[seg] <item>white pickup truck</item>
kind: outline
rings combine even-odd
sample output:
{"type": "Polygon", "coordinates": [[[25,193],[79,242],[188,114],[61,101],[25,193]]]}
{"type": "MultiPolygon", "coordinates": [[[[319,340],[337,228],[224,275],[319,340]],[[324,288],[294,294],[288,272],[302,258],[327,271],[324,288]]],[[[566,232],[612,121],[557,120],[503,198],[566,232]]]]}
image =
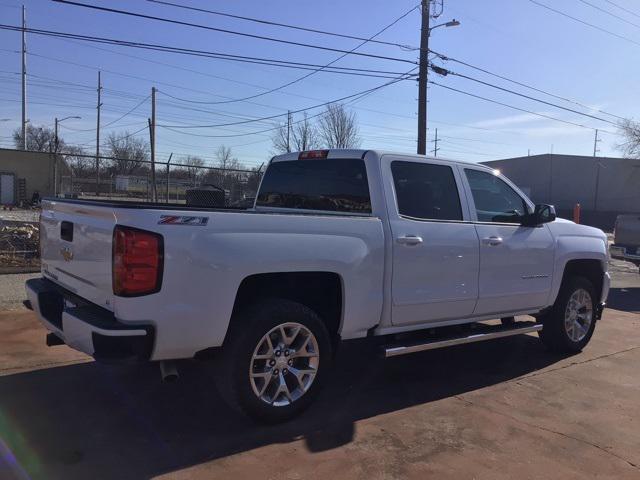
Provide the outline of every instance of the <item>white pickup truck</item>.
{"type": "Polygon", "coordinates": [[[43,201],[41,220],[42,278],[27,281],[26,288],[31,305],[48,331],[47,345],[64,344],[105,361],[158,361],[166,376],[175,366],[172,360],[211,357],[221,393],[251,416],[270,423],[290,418],[310,404],[329,375],[333,355],[342,340],[365,338],[378,342],[386,357],[535,331],[549,349],[577,353],[589,342],[609,291],[607,239],[603,231],[556,218],[553,206],[535,205],[499,172],[477,164],[369,150],[324,150],[279,155],[270,160],[253,208],[245,210],[192,208],[182,205],[52,199],[43,201]],[[536,321],[514,321],[519,315],[532,315],[536,321]]]}

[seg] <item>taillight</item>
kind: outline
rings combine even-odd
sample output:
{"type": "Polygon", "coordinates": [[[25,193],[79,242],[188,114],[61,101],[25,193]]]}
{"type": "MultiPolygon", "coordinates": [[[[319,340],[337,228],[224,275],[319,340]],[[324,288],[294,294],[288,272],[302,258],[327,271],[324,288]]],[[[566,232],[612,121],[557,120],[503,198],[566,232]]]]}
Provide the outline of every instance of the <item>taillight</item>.
{"type": "Polygon", "coordinates": [[[128,297],[145,295],[157,292],[161,288],[163,264],[163,239],[159,234],[134,228],[117,225],[114,229],[113,238],[112,279],[114,295],[128,297]]]}
{"type": "Polygon", "coordinates": [[[329,152],[329,150],[311,150],[307,151],[301,151],[298,157],[299,160],[316,159],[327,159],[329,152]]]}

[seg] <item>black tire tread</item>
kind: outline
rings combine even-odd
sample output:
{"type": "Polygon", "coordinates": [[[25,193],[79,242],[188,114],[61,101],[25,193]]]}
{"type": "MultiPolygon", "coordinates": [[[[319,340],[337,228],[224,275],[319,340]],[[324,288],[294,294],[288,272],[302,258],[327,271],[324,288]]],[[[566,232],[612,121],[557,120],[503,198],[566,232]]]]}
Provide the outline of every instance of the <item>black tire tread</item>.
{"type": "Polygon", "coordinates": [[[576,275],[564,280],[557,298],[551,310],[538,319],[543,323],[543,330],[539,332],[539,337],[547,349],[554,352],[563,353],[578,353],[587,345],[594,331],[596,320],[595,321],[596,301],[595,289],[591,281],[584,277],[576,275]],[[591,297],[593,304],[594,317],[589,330],[584,339],[579,342],[572,342],[566,334],[564,323],[564,316],[567,302],[570,296],[577,288],[582,288],[588,291],[591,297]]]}
{"type": "Polygon", "coordinates": [[[239,312],[233,320],[219,359],[214,369],[219,393],[232,409],[241,411],[253,419],[263,423],[277,423],[285,421],[299,414],[312,402],[319,392],[324,375],[329,369],[332,358],[330,338],[323,321],[315,312],[304,305],[290,300],[277,298],[266,298],[239,312]],[[312,330],[319,344],[321,354],[319,371],[309,391],[292,405],[285,407],[270,407],[261,405],[252,392],[245,391],[239,380],[245,378],[241,371],[245,368],[247,348],[253,350],[258,339],[276,324],[294,320],[312,330]]]}

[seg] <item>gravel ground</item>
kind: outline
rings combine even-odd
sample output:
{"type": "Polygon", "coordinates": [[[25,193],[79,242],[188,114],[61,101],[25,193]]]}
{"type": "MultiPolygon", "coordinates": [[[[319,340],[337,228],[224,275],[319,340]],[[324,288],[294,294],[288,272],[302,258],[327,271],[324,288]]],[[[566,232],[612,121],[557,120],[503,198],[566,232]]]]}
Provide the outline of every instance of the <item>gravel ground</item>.
{"type": "Polygon", "coordinates": [[[11,210],[4,210],[0,209],[0,220],[21,221],[37,222],[38,220],[40,211],[38,210],[15,209],[11,210]]]}
{"type": "Polygon", "coordinates": [[[40,276],[39,272],[30,274],[10,274],[0,275],[0,311],[11,310],[20,310],[25,308],[23,303],[26,298],[24,284],[26,280],[40,276]]]}

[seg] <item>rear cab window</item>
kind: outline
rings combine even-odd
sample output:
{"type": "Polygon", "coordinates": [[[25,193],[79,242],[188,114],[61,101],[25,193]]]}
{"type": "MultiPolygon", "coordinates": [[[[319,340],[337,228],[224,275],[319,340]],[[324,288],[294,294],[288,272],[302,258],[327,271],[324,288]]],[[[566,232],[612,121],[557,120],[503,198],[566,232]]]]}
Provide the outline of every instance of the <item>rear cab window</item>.
{"type": "Polygon", "coordinates": [[[398,207],[398,213],[402,216],[423,220],[462,221],[463,217],[459,194],[452,166],[445,165],[395,160],[391,164],[391,168],[398,207]]]}
{"type": "Polygon", "coordinates": [[[372,213],[368,181],[364,160],[357,158],[342,159],[338,158],[323,158],[319,159],[310,159],[277,161],[270,164],[262,181],[256,203],[256,207],[282,208],[360,214],[368,214],[372,213]]]}

